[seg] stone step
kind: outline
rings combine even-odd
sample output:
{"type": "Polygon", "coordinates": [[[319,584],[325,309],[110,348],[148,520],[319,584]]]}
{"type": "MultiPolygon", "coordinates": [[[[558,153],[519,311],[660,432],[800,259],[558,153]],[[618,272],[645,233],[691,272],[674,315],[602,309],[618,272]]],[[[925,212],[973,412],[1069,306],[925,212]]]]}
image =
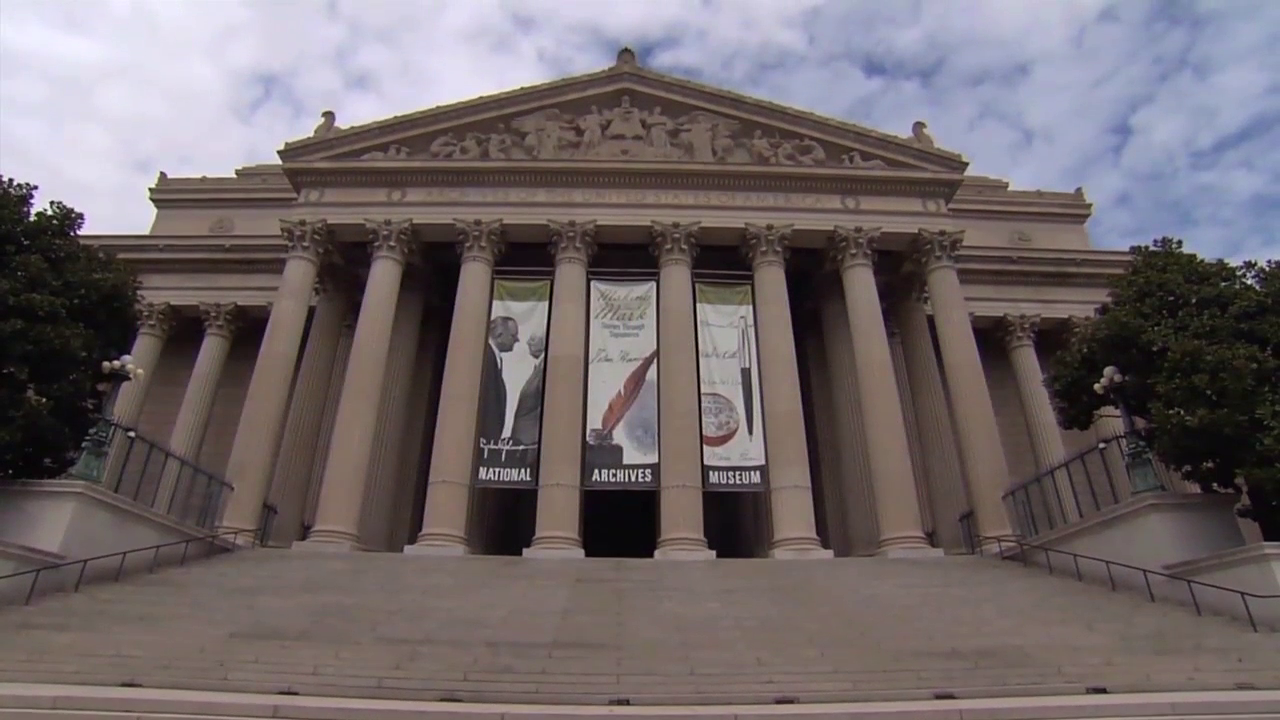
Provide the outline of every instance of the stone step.
{"type": "Polygon", "coordinates": [[[57,683],[399,699],[601,704],[621,697],[634,703],[769,703],[794,697],[806,702],[930,698],[938,692],[967,696],[1076,692],[1097,685],[1114,692],[1252,687],[1280,689],[1280,640],[1228,619],[1209,617],[989,559],[957,557],[917,560],[858,559],[793,562],[756,560],[674,563],[634,560],[537,561],[514,558],[437,558],[391,554],[319,554],[257,549],[45,599],[30,607],[0,609],[0,682],[57,683]]]}

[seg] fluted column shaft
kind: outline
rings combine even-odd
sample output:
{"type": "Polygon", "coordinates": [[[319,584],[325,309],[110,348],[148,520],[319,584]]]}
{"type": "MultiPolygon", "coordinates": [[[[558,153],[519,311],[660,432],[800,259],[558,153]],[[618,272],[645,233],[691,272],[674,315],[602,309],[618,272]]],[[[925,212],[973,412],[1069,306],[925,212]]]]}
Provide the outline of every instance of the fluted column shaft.
{"type": "Polygon", "coordinates": [[[337,409],[345,379],[353,342],[358,307],[349,307],[344,310],[344,318],[340,329],[338,343],[326,393],[315,452],[311,465],[304,508],[303,522],[308,530],[314,527],[322,482],[334,433],[337,409]]]}
{"type": "Polygon", "coordinates": [[[851,556],[874,552],[879,537],[866,443],[865,423],[858,398],[859,394],[852,362],[856,352],[848,323],[848,315],[842,291],[837,280],[829,286],[822,303],[821,314],[827,367],[832,387],[832,407],[835,418],[836,445],[841,465],[841,495],[851,556]]]}
{"type": "Polygon", "coordinates": [[[1019,395],[1026,419],[1038,472],[1044,473],[1057,468],[1053,479],[1064,521],[1069,522],[1079,519],[1079,509],[1074,500],[1069,476],[1060,467],[1065,460],[1066,452],[1056,417],[1044,380],[1044,376],[1034,345],[1035,334],[1039,323],[1039,316],[1008,314],[1003,319],[1005,344],[1018,386],[1019,395]]]}
{"type": "Polygon", "coordinates": [[[537,557],[581,557],[583,553],[580,535],[581,483],[584,425],[583,411],[585,391],[587,318],[589,298],[587,267],[595,248],[595,222],[551,222],[550,229],[555,265],[544,382],[543,417],[555,420],[543,423],[540,438],[537,506],[534,537],[526,555],[537,557]]]}
{"type": "Polygon", "coordinates": [[[697,369],[696,320],[692,282],[692,261],[697,252],[698,223],[653,222],[651,247],[659,263],[658,346],[659,388],[659,534],[655,559],[703,559],[715,556],[705,540],[702,498],[700,388],[697,369]]]}
{"type": "Polygon", "coordinates": [[[1011,536],[1013,533],[1001,498],[1009,483],[1009,472],[1001,441],[993,404],[956,266],[955,257],[963,238],[963,231],[934,231],[920,230],[918,242],[918,258],[923,268],[933,311],[943,363],[947,377],[953,416],[958,433],[958,448],[970,487],[978,534],[990,538],[1011,536]]]}
{"type": "Polygon", "coordinates": [[[856,340],[854,368],[858,380],[859,400],[864,418],[875,418],[865,424],[868,458],[871,469],[879,531],[878,552],[882,554],[917,554],[931,549],[923,531],[902,407],[893,373],[893,364],[876,285],[873,260],[878,229],[837,227],[833,239],[833,252],[839,262],[851,332],[856,340]]]}
{"type": "Polygon", "coordinates": [[[924,456],[920,438],[919,424],[916,416],[906,363],[906,355],[899,328],[890,315],[886,313],[885,326],[888,333],[890,351],[906,429],[917,497],[917,502],[926,536],[935,527],[932,512],[924,456]]]}
{"type": "Polygon", "coordinates": [[[428,480],[422,529],[414,545],[406,547],[406,551],[433,554],[465,554],[467,550],[467,516],[476,452],[482,364],[478,360],[482,355],[487,338],[493,266],[503,247],[501,221],[457,221],[462,257],[440,394],[428,480]]]}
{"type": "Polygon", "coordinates": [[[409,401],[420,401],[410,395],[427,295],[426,280],[422,273],[411,270],[402,282],[393,323],[394,344],[390,349],[377,419],[373,452],[368,473],[370,480],[365,492],[363,513],[360,532],[361,541],[366,548],[384,550],[391,514],[396,498],[401,469],[401,449],[404,443],[409,401]]]}
{"type": "Polygon", "coordinates": [[[386,373],[394,320],[405,264],[414,254],[413,228],[410,221],[387,221],[367,222],[371,241],[372,261],[356,326],[346,375],[335,418],[335,431],[322,481],[315,526],[305,544],[331,544],[346,548],[358,547],[365,488],[368,483],[378,412],[386,373]]]}
{"type": "Polygon", "coordinates": [[[282,221],[282,233],[288,248],[288,255],[249,385],[226,468],[227,478],[235,488],[220,527],[230,530],[252,530],[259,526],[278,450],[297,357],[309,312],[314,285],[322,258],[329,252],[329,231],[325,221],[282,221]]]}
{"type": "Polygon", "coordinates": [[[419,495],[420,490],[425,490],[426,459],[424,450],[429,448],[440,386],[436,381],[438,365],[441,359],[437,351],[445,329],[443,321],[437,315],[433,297],[428,302],[426,321],[419,334],[419,344],[411,394],[412,399],[407,413],[400,462],[400,483],[396,493],[395,511],[384,543],[388,548],[402,547],[411,540],[411,525],[421,518],[422,501],[419,495]]]}
{"type": "MultiPolygon", "coordinates": [[[[234,336],[237,307],[235,303],[200,303],[200,309],[205,331],[182,401],[168,441],[168,450],[177,458],[193,465],[197,463],[208,425],[219,382],[226,364],[234,336]]],[[[170,459],[166,464],[154,506],[160,512],[172,512],[175,498],[179,501],[193,491],[200,492],[200,488],[185,488],[175,496],[182,479],[195,480],[192,472],[183,473],[184,464],[170,459]]]]}
{"type": "MultiPolygon", "coordinates": [[[[805,332],[807,370],[810,378],[814,440],[818,464],[822,516],[825,520],[828,545],[835,555],[846,556],[851,554],[851,544],[848,539],[841,484],[842,474],[835,430],[837,426],[832,408],[833,385],[826,366],[826,354],[822,332],[805,332]]],[[[811,307],[811,312],[818,312],[818,307],[811,307]]]]}
{"type": "Polygon", "coordinates": [[[752,263],[764,432],[772,522],[771,557],[784,558],[832,557],[832,550],[822,548],[817,531],[793,326],[785,270],[785,260],[790,239],[791,226],[757,225],[748,224],[744,238],[744,251],[752,263]]]}
{"type": "Polygon", "coordinates": [[[275,521],[274,540],[291,542],[299,538],[305,512],[305,505],[318,447],[326,402],[337,356],[340,335],[350,301],[344,287],[336,286],[328,278],[318,283],[320,291],[294,389],[276,469],[276,476],[279,489],[276,499],[278,514],[275,521]]]}
{"type": "Polygon", "coordinates": [[[960,549],[965,546],[958,519],[970,506],[960,459],[957,449],[947,399],[925,308],[919,298],[912,296],[899,301],[895,315],[901,334],[906,370],[918,427],[925,472],[929,483],[929,495],[938,545],[945,548],[960,549]]]}

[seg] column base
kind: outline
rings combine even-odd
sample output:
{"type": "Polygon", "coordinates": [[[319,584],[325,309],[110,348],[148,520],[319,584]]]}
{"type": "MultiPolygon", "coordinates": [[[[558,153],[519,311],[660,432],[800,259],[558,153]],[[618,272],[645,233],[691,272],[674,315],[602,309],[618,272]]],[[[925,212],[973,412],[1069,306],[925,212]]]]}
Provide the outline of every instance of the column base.
{"type": "Polygon", "coordinates": [[[786,548],[777,548],[769,550],[769,558],[788,560],[827,559],[834,558],[834,554],[833,550],[823,548],[797,547],[788,547],[786,548]]]}
{"type": "Polygon", "coordinates": [[[447,557],[461,557],[469,554],[469,549],[464,545],[441,544],[437,545],[419,544],[406,545],[403,550],[403,554],[412,555],[432,556],[447,557]]]}
{"type": "Polygon", "coordinates": [[[308,539],[301,541],[295,541],[290,545],[290,549],[308,552],[359,552],[365,549],[356,542],[340,540],[308,539]]]}
{"type": "Polygon", "coordinates": [[[712,560],[716,558],[716,552],[708,548],[692,548],[675,547],[671,548],[659,548],[654,552],[653,559],[660,560],[693,561],[708,560],[712,560]]]}
{"type": "Polygon", "coordinates": [[[885,558],[896,559],[919,558],[935,558],[945,556],[945,550],[941,548],[927,547],[891,547],[877,550],[875,556],[885,558]]]}
{"type": "Polygon", "coordinates": [[[582,547],[541,547],[533,546],[522,550],[522,556],[526,558],[543,559],[578,559],[585,558],[585,553],[582,547]]]}
{"type": "Polygon", "coordinates": [[[222,542],[235,545],[237,547],[244,548],[255,547],[257,544],[258,530],[254,529],[249,529],[227,526],[218,526],[215,532],[228,534],[218,539],[222,542]],[[238,532],[239,534],[232,536],[229,533],[238,532]]]}

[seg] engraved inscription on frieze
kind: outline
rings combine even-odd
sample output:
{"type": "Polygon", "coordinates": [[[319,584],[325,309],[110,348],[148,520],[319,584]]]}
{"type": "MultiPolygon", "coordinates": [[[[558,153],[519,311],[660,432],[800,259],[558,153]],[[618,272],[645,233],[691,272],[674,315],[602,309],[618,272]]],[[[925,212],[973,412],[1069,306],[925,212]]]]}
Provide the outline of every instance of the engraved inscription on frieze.
{"type": "Polygon", "coordinates": [[[393,160],[422,157],[433,160],[483,161],[488,160],[623,160],[842,167],[851,169],[900,170],[877,158],[863,158],[857,150],[824,145],[809,137],[785,137],[778,132],[743,128],[741,122],[706,111],[675,112],[654,103],[641,107],[624,94],[613,108],[592,105],[581,114],[551,107],[475,130],[445,132],[431,138],[425,151],[413,151],[399,144],[365,153],[359,160],[393,160]]]}

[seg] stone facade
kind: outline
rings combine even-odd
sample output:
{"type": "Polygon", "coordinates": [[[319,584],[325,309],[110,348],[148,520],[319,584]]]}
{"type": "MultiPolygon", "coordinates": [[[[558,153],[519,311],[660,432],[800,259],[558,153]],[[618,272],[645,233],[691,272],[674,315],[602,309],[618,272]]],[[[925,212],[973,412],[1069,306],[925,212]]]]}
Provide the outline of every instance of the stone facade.
{"type": "Polygon", "coordinates": [[[235,484],[219,524],[232,529],[257,527],[267,503],[279,512],[272,540],[298,548],[578,556],[638,547],[617,536],[593,547],[596,534],[643,533],[641,548],[659,558],[933,554],[962,547],[958,517],[971,509],[982,536],[1012,533],[1000,496],[1010,487],[1095,442],[1095,433],[1060,431],[1040,378],[1043,363],[1071,317],[1090,314],[1106,297],[1105,279],[1125,268],[1126,254],[1092,249],[1084,226],[1092,211],[1083,191],[1013,191],[1005,181],[967,174],[963,157],[940,148],[921,122],[898,137],[654,73],[624,51],[613,68],[360,126],[342,127],[328,111],[312,137],[285,144],[278,164],[241,167],[233,177],[159,178],[150,191],[157,215],[149,235],[86,237],[134,265],[148,308],[133,353],[151,372],[118,403],[119,420],[235,484]],[[582,489],[588,286],[594,278],[623,276],[657,281],[659,485],[643,492],[582,489]],[[552,284],[537,489],[474,488],[480,394],[493,279],[546,277],[552,284]],[[768,483],[756,492],[716,492],[703,488],[693,282],[733,279],[752,287],[768,483]]]}

